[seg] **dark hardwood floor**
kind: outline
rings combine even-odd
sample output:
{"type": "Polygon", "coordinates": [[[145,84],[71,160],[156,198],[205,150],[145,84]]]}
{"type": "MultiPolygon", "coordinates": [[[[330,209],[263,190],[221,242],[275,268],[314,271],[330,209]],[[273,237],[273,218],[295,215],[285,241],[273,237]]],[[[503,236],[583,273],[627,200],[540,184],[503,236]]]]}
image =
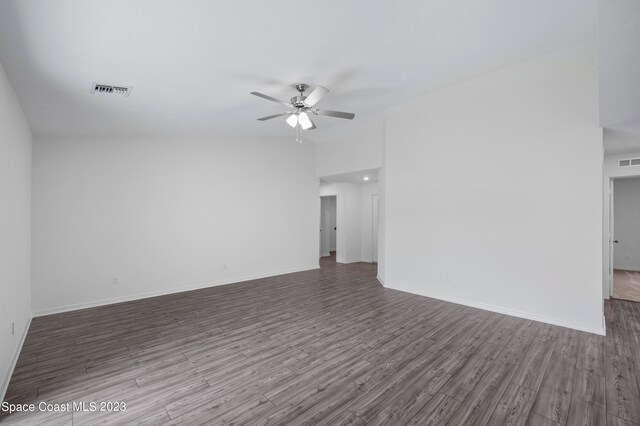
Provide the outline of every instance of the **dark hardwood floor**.
{"type": "Polygon", "coordinates": [[[375,264],[340,264],[324,259],[322,269],[43,317],[34,318],[6,396],[12,403],[126,402],[125,412],[99,412],[23,413],[0,417],[6,424],[222,424],[439,425],[443,424],[620,425],[640,424],[640,304],[613,300],[606,302],[608,337],[603,337],[386,289],[375,280],[375,264]]]}

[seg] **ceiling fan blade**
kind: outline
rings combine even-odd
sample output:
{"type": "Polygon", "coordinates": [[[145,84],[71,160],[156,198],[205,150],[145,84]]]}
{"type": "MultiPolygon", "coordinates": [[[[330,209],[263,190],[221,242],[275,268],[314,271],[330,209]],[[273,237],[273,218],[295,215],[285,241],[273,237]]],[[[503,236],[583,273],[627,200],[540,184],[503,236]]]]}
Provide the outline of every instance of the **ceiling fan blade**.
{"type": "Polygon", "coordinates": [[[257,119],[260,121],[264,121],[279,117],[289,114],[287,113],[279,113],[281,114],[276,114],[263,117],[257,119]]]}
{"type": "Polygon", "coordinates": [[[271,101],[274,102],[278,103],[287,107],[292,107],[292,105],[291,104],[281,100],[272,97],[258,92],[251,92],[251,94],[271,101]]]}
{"type": "Polygon", "coordinates": [[[304,101],[303,101],[306,106],[311,107],[318,103],[324,96],[329,93],[329,90],[321,86],[317,86],[305,99],[304,101]]]}
{"type": "Polygon", "coordinates": [[[345,119],[353,119],[355,116],[355,114],[346,112],[319,109],[315,111],[316,114],[345,119]]]}
{"type": "Polygon", "coordinates": [[[315,123],[311,118],[309,115],[309,121],[311,122],[312,126],[309,128],[305,130],[312,130],[316,129],[316,127],[315,123]]]}

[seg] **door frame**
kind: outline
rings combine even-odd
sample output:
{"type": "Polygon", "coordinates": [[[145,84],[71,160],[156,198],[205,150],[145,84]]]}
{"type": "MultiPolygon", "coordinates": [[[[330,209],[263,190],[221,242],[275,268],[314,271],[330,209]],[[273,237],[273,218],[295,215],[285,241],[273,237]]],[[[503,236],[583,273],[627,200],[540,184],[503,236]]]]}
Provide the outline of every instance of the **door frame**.
{"type": "Polygon", "coordinates": [[[614,184],[614,179],[640,177],[640,167],[636,166],[630,167],[619,167],[618,161],[623,159],[640,157],[640,152],[606,155],[603,159],[602,200],[603,205],[602,212],[603,216],[602,231],[602,275],[601,279],[602,287],[602,295],[603,299],[608,299],[613,293],[613,286],[610,281],[613,281],[612,240],[609,234],[612,225],[612,204],[613,200],[610,189],[614,184]]]}
{"type": "Polygon", "coordinates": [[[379,241],[378,237],[379,233],[379,193],[377,194],[372,194],[372,234],[371,243],[372,255],[371,259],[372,263],[376,264],[378,263],[379,241]]]}
{"type": "Polygon", "coordinates": [[[626,179],[640,178],[640,167],[637,174],[630,174],[623,175],[607,176],[604,185],[604,195],[605,205],[603,209],[606,219],[605,218],[603,237],[604,247],[603,245],[604,252],[603,261],[608,262],[607,268],[603,268],[603,272],[606,272],[606,279],[603,273],[603,283],[608,287],[608,291],[603,291],[603,295],[607,298],[613,297],[615,283],[614,274],[615,265],[614,264],[614,257],[616,248],[615,239],[615,182],[626,179]]]}
{"type": "Polygon", "coordinates": [[[609,272],[609,297],[613,297],[614,283],[614,267],[613,263],[615,246],[613,242],[614,240],[614,228],[615,224],[614,219],[614,187],[615,189],[614,180],[615,178],[611,177],[609,180],[608,190],[609,206],[609,219],[608,230],[609,272]]]}

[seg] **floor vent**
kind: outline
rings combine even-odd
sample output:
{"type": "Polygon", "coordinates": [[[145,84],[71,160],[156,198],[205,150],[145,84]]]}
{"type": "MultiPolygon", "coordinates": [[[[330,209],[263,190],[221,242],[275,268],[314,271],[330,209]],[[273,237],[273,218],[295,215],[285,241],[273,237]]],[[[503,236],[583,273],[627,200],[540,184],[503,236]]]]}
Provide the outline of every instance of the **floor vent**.
{"type": "Polygon", "coordinates": [[[94,83],[94,87],[92,93],[108,94],[123,97],[128,97],[133,87],[119,86],[115,86],[102,84],[94,83]]]}
{"type": "Polygon", "coordinates": [[[630,158],[628,159],[623,159],[619,160],[619,167],[639,166],[640,166],[640,158],[630,158]]]}

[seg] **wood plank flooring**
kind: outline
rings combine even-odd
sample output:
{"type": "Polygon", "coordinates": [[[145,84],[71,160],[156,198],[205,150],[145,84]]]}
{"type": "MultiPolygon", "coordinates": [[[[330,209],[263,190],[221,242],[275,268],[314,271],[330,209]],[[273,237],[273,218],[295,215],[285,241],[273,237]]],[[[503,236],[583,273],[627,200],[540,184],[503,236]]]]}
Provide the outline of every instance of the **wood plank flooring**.
{"type": "Polygon", "coordinates": [[[614,300],[606,302],[607,338],[382,288],[375,278],[375,264],[341,265],[323,258],[321,269],[37,318],[33,320],[5,399],[11,403],[126,402],[125,412],[90,412],[86,411],[17,413],[0,417],[1,424],[40,424],[63,425],[105,424],[390,425],[500,425],[640,425],[640,304],[614,300]]]}

